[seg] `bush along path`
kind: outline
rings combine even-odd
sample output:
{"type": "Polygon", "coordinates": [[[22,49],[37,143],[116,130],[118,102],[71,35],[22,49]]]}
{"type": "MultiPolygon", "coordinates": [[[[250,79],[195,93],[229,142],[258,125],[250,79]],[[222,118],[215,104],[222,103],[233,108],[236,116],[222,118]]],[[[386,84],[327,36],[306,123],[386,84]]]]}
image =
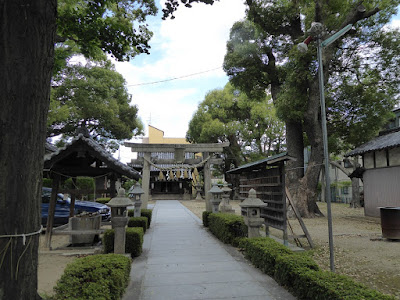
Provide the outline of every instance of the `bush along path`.
{"type": "MultiPolygon", "coordinates": [[[[124,255],[113,254],[114,248],[114,229],[109,229],[104,232],[102,241],[104,254],[96,255],[92,255],[77,259],[66,267],[63,274],[54,289],[56,293],[53,299],[95,299],[114,300],[121,299],[130,280],[130,273],[132,260],[124,255]]],[[[150,226],[152,210],[148,209],[142,210],[143,217],[135,218],[131,217],[126,230],[126,237],[125,252],[133,258],[140,256],[142,252],[144,232],[150,226]]]]}
{"type": "Polygon", "coordinates": [[[354,281],[349,277],[326,271],[322,271],[308,252],[296,253],[272,239],[267,237],[255,238],[245,238],[243,232],[246,226],[242,217],[233,215],[228,215],[220,213],[211,213],[203,212],[203,224],[217,237],[226,243],[230,243],[241,248],[246,258],[250,260],[256,267],[272,277],[299,299],[311,299],[316,300],[320,299],[339,300],[344,299],[365,300],[370,299],[395,300],[395,297],[378,292],[354,281]]]}

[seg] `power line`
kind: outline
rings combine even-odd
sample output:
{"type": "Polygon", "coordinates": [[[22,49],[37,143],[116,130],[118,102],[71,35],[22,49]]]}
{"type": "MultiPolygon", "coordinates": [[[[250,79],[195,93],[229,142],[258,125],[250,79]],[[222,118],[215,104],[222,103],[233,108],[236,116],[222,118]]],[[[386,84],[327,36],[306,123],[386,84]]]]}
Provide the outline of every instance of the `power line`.
{"type": "Polygon", "coordinates": [[[138,86],[148,85],[160,83],[176,80],[201,74],[213,71],[222,68],[222,66],[215,68],[204,71],[199,72],[190,74],[177,77],[175,77],[163,80],[151,82],[141,83],[129,85],[127,85],[127,87],[138,86]]]}

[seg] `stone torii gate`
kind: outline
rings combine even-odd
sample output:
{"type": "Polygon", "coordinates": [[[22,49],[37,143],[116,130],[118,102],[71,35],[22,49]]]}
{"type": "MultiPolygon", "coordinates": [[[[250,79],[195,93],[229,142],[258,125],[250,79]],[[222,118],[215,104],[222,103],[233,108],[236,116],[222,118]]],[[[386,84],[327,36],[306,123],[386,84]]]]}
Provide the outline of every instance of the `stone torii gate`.
{"type": "Polygon", "coordinates": [[[191,144],[153,144],[131,143],[127,142],[123,144],[127,147],[131,147],[131,151],[134,152],[143,153],[143,157],[139,157],[138,159],[132,160],[132,164],[139,164],[143,165],[142,174],[142,189],[145,191],[142,199],[142,207],[146,209],[149,198],[150,180],[150,170],[152,155],[152,153],[161,154],[161,157],[157,159],[154,163],[158,165],[170,165],[176,164],[178,168],[181,165],[195,165],[207,159],[204,165],[204,187],[206,202],[206,210],[211,211],[210,195],[208,192],[211,188],[211,173],[210,166],[213,164],[221,164],[223,159],[214,158],[213,153],[222,153],[224,148],[229,146],[229,142],[223,143],[191,144]],[[186,153],[202,153],[203,158],[186,158],[186,153]],[[162,157],[162,153],[173,153],[173,155],[168,155],[168,159],[162,157]]]}

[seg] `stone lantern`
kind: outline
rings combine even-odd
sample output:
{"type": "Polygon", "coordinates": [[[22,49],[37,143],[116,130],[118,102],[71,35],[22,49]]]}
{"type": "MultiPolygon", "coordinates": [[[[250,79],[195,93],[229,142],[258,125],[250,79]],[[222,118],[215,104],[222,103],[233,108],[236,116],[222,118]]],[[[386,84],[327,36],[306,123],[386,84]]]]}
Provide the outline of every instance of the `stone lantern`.
{"type": "Polygon", "coordinates": [[[141,187],[138,181],[135,186],[132,186],[130,190],[128,192],[129,197],[134,200],[134,217],[140,217],[141,215],[141,207],[142,203],[141,199],[141,195],[144,194],[144,190],[141,187]]]}
{"type": "Polygon", "coordinates": [[[260,228],[264,221],[260,214],[261,208],[267,206],[263,201],[256,197],[256,192],[254,189],[250,189],[248,197],[243,202],[239,204],[242,209],[242,214],[245,223],[248,227],[248,238],[255,237],[260,237],[260,228]]]}
{"type": "Polygon", "coordinates": [[[198,184],[197,182],[195,186],[196,192],[196,196],[195,200],[202,200],[201,193],[202,189],[202,185],[199,181],[198,184]]]}
{"type": "Polygon", "coordinates": [[[231,208],[233,207],[229,204],[230,199],[230,196],[232,189],[228,187],[228,183],[225,181],[223,186],[222,189],[223,192],[222,197],[222,201],[221,206],[220,208],[221,212],[228,213],[233,213],[234,215],[235,211],[231,208]]]}
{"type": "Polygon", "coordinates": [[[217,185],[213,185],[213,186],[209,191],[212,195],[212,197],[210,201],[212,205],[212,213],[218,213],[219,211],[219,205],[221,201],[221,196],[223,192],[217,185]]]}
{"type": "Polygon", "coordinates": [[[107,204],[111,209],[111,219],[112,227],[114,230],[115,235],[114,236],[114,253],[119,254],[125,254],[126,227],[128,222],[127,211],[128,206],[132,205],[132,201],[127,197],[125,197],[125,190],[121,187],[118,192],[118,196],[111,199],[107,204]]]}

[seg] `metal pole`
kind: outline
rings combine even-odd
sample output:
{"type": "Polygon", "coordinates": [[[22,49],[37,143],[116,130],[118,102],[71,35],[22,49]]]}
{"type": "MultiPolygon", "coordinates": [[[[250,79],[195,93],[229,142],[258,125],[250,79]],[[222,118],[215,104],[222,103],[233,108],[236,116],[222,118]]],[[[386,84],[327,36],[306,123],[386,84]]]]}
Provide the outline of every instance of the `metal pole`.
{"type": "Polygon", "coordinates": [[[317,52],[319,68],[319,89],[320,93],[321,115],[322,124],[323,144],[324,151],[325,173],[325,196],[327,205],[328,223],[329,244],[330,258],[330,268],[332,272],[335,272],[334,259],[333,236],[332,225],[331,200],[330,187],[329,164],[328,138],[327,135],[326,112],[325,105],[324,82],[323,70],[322,55],[322,49],[321,40],[318,36],[317,43],[317,52]]]}

